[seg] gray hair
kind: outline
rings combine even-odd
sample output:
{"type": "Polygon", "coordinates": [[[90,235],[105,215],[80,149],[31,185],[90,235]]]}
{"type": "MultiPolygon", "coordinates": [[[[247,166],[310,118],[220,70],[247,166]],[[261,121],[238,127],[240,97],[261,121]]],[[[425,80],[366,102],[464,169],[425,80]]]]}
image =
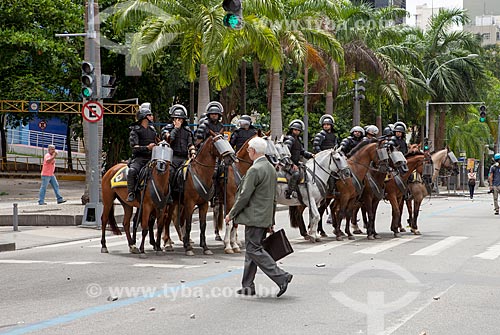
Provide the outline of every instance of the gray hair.
{"type": "Polygon", "coordinates": [[[265,154],[267,146],[267,142],[263,139],[259,137],[254,137],[256,138],[252,138],[249,142],[249,147],[253,148],[257,154],[265,154]]]}
{"type": "Polygon", "coordinates": [[[50,146],[49,144],[47,148],[50,149],[55,149],[55,145],[50,144],[50,146]]]}

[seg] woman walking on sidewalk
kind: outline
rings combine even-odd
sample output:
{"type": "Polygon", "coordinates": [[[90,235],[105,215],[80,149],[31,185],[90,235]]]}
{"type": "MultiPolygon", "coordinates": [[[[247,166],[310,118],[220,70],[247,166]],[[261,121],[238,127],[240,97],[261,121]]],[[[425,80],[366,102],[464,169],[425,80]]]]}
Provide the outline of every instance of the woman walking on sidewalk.
{"type": "Polygon", "coordinates": [[[45,154],[43,164],[41,175],[42,181],[39,194],[39,205],[46,205],[45,200],[45,196],[48,184],[50,183],[55,193],[57,199],[57,203],[60,204],[66,202],[63,198],[59,191],[59,185],[57,180],[54,174],[55,170],[55,159],[58,153],[57,152],[54,145],[48,145],[48,153],[45,154]]]}
{"type": "Polygon", "coordinates": [[[476,182],[476,173],[475,173],[473,168],[471,168],[470,170],[469,168],[468,179],[468,183],[470,195],[470,199],[473,199],[476,182]]]}

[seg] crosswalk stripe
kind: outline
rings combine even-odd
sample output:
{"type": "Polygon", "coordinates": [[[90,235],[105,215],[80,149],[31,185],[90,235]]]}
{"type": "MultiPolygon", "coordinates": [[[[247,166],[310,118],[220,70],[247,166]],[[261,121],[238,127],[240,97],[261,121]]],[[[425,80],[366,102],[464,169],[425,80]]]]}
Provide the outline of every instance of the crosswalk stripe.
{"type": "Polygon", "coordinates": [[[434,256],[462,241],[468,239],[468,237],[462,236],[450,236],[445,239],[419,250],[411,254],[411,255],[418,256],[434,256]]]}
{"type": "Polygon", "coordinates": [[[382,243],[378,245],[360,250],[355,252],[356,253],[367,254],[377,254],[384,251],[397,246],[401,244],[406,243],[412,240],[421,237],[419,236],[412,236],[408,237],[400,238],[390,240],[382,243]]]}
{"type": "Polygon", "coordinates": [[[490,260],[494,260],[500,256],[500,243],[497,243],[487,248],[487,251],[484,252],[473,256],[473,257],[485,259],[490,260]]]}
{"type": "Polygon", "coordinates": [[[201,266],[192,265],[194,266],[185,265],[173,264],[168,264],[144,263],[138,263],[133,265],[135,267],[147,267],[162,268],[166,268],[179,269],[183,268],[187,269],[192,268],[197,268],[201,266]]]}
{"type": "Polygon", "coordinates": [[[347,241],[337,242],[332,241],[331,243],[319,245],[309,248],[301,250],[298,252],[305,253],[318,253],[326,251],[343,245],[353,242],[353,240],[349,240],[347,241]]]}

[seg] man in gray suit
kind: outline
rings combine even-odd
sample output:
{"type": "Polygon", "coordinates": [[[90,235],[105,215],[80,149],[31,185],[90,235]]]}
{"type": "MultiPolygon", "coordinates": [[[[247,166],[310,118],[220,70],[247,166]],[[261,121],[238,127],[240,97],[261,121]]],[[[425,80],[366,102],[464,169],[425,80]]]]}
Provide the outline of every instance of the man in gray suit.
{"type": "Polygon", "coordinates": [[[258,267],[272,280],[279,286],[278,298],[285,293],[287,287],[293,276],[279,268],[273,258],[262,248],[262,241],[266,236],[268,229],[273,226],[276,202],[276,190],[277,178],[275,168],[270,164],[265,156],[267,144],[262,138],[257,137],[250,140],[248,150],[250,159],[254,162],[252,166],[247,172],[238,188],[234,205],[225,219],[226,225],[232,220],[237,224],[245,225],[245,245],[246,249],[242,288],[237,291],[238,294],[249,295],[255,295],[255,287],[254,280],[258,267]]]}

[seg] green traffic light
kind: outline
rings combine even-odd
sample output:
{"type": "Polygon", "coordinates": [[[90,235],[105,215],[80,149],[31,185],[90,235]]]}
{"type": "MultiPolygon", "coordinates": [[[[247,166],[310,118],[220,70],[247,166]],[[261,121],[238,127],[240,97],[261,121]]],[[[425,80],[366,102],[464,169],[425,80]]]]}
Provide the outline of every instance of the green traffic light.
{"type": "Polygon", "coordinates": [[[480,117],[479,120],[481,122],[485,122],[486,120],[486,118],[484,117],[480,117]]]}
{"type": "Polygon", "coordinates": [[[224,26],[229,27],[233,29],[241,29],[242,25],[242,21],[240,17],[232,13],[229,13],[224,16],[223,21],[224,26]]]}
{"type": "Polygon", "coordinates": [[[90,98],[92,95],[92,89],[88,88],[90,87],[86,87],[82,89],[82,95],[86,98],[90,98]]]}

